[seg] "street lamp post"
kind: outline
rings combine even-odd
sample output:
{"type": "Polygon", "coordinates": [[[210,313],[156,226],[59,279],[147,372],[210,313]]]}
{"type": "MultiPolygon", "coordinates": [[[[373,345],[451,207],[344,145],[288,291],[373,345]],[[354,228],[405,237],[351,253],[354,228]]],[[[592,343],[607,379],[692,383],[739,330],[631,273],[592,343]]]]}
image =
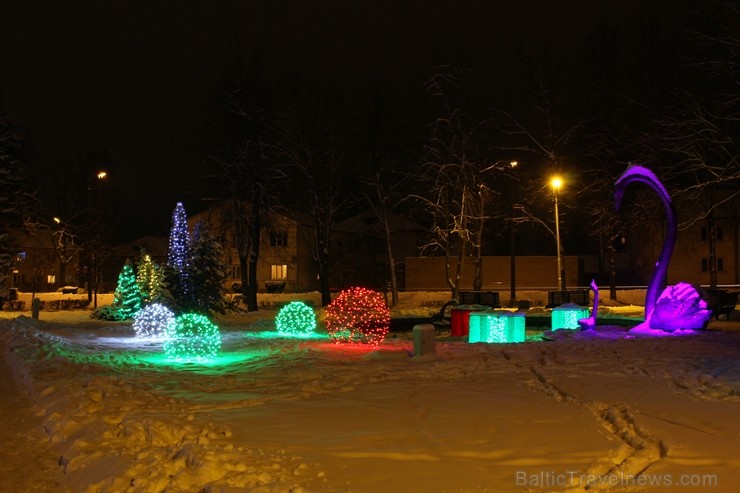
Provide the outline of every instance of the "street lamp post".
{"type": "MultiPolygon", "coordinates": [[[[89,263],[87,275],[88,302],[93,301],[93,308],[97,308],[97,283],[96,254],[92,239],[93,217],[93,195],[96,182],[91,176],[90,184],[88,188],[88,263],[89,263]]],[[[107,171],[100,171],[95,175],[98,181],[105,179],[107,176],[107,171]]]]}
{"type": "Polygon", "coordinates": [[[563,183],[561,178],[557,177],[552,177],[551,184],[554,194],[554,204],[555,226],[557,250],[557,261],[558,283],[558,288],[563,291],[566,289],[565,277],[562,260],[562,251],[560,235],[558,201],[558,193],[563,183]]]}

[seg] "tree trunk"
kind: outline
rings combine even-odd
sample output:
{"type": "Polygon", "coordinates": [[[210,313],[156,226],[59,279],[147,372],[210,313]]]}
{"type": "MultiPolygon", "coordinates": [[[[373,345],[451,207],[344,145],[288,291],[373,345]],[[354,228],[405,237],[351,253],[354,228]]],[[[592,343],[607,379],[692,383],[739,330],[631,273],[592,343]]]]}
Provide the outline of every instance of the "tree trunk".
{"type": "Polygon", "coordinates": [[[609,257],[610,273],[609,277],[610,281],[610,300],[617,300],[616,277],[616,258],[614,245],[610,242],[609,249],[609,257]]]}
{"type": "Polygon", "coordinates": [[[251,211],[251,220],[249,224],[249,253],[247,258],[248,264],[248,279],[246,297],[245,301],[247,305],[248,311],[258,311],[258,306],[257,295],[259,288],[257,274],[257,268],[259,256],[262,224],[261,219],[262,197],[257,193],[253,201],[251,211]]]}
{"type": "Polygon", "coordinates": [[[514,306],[517,297],[516,294],[516,223],[511,222],[510,227],[510,306],[514,306]]]}
{"type": "Polygon", "coordinates": [[[329,273],[328,258],[321,258],[320,263],[319,272],[320,284],[321,296],[321,300],[322,306],[327,306],[332,302],[331,297],[329,281],[329,273]]]}
{"type": "Polygon", "coordinates": [[[716,290],[718,285],[717,272],[716,238],[716,229],[714,221],[714,214],[711,210],[707,218],[707,231],[709,246],[709,264],[708,266],[710,278],[710,290],[716,290]]]}
{"type": "Polygon", "coordinates": [[[397,305],[398,299],[398,290],[396,273],[395,268],[395,263],[391,239],[391,231],[389,225],[389,220],[387,214],[387,210],[385,210],[385,218],[384,223],[386,239],[386,245],[390,275],[391,291],[391,306],[397,305]]]}
{"type": "Polygon", "coordinates": [[[483,286],[482,273],[482,245],[484,226],[485,221],[483,217],[484,201],[482,192],[479,191],[480,200],[479,207],[479,215],[476,234],[475,256],[474,265],[473,290],[481,291],[483,286]]]}

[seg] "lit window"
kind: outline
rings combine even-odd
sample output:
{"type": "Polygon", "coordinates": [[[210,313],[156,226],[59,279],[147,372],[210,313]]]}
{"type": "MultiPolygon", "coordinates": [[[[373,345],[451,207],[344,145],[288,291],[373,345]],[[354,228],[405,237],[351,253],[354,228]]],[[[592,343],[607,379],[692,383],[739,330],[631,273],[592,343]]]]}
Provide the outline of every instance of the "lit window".
{"type": "Polygon", "coordinates": [[[22,261],[26,260],[26,255],[27,255],[25,251],[24,251],[17,253],[16,260],[18,261],[22,261]]]}
{"type": "Polygon", "coordinates": [[[283,280],[287,279],[287,264],[275,264],[271,266],[271,280],[283,280]]]}
{"type": "Polygon", "coordinates": [[[54,284],[55,282],[55,275],[47,275],[47,284],[54,284]]]}

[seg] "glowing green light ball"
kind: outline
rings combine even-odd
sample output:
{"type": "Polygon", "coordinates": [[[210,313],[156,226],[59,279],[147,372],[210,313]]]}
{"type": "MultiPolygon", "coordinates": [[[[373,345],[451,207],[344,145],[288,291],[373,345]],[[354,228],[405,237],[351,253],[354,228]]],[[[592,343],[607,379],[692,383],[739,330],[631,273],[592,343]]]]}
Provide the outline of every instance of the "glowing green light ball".
{"type": "Polygon", "coordinates": [[[221,346],[221,337],[219,328],[204,315],[191,313],[187,313],[176,317],[173,323],[168,326],[167,333],[163,348],[167,357],[179,361],[207,361],[217,356],[221,346]]]}
{"type": "Polygon", "coordinates": [[[158,303],[154,303],[147,306],[136,314],[134,320],[133,327],[137,337],[142,338],[153,338],[160,339],[166,336],[167,327],[174,322],[175,318],[173,312],[166,307],[158,303]]]}
{"type": "Polygon", "coordinates": [[[275,320],[276,327],[278,332],[284,335],[297,336],[307,336],[313,333],[316,327],[316,317],[313,309],[304,303],[299,301],[293,301],[284,306],[279,312],[275,320]]]}
{"type": "Polygon", "coordinates": [[[331,339],[337,342],[362,343],[376,346],[384,340],[388,332],[390,324],[390,312],[381,293],[361,287],[353,287],[341,292],[326,308],[326,321],[327,331],[331,339]]]}

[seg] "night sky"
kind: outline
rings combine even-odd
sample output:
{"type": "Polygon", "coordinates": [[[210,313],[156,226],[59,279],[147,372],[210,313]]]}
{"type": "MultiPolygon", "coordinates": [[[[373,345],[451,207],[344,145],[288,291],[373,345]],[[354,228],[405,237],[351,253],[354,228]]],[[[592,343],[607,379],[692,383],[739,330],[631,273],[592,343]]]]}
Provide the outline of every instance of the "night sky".
{"type": "Polygon", "coordinates": [[[416,89],[445,56],[463,56],[488,70],[504,89],[518,85],[513,68],[517,45],[548,46],[563,70],[569,70],[568,62],[578,50],[582,32],[602,22],[631,23],[640,2],[579,0],[562,2],[528,0],[455,2],[398,1],[365,2],[329,1],[313,2],[214,1],[197,8],[175,1],[4,2],[0,8],[0,93],[6,109],[33,137],[32,159],[37,168],[67,157],[105,149],[110,155],[111,186],[127,197],[120,225],[129,236],[166,233],[175,201],[182,200],[189,212],[198,212],[203,180],[198,154],[210,102],[229,50],[236,43],[246,55],[259,48],[274,71],[321,77],[349,90],[378,78],[403,90],[416,89]]]}

